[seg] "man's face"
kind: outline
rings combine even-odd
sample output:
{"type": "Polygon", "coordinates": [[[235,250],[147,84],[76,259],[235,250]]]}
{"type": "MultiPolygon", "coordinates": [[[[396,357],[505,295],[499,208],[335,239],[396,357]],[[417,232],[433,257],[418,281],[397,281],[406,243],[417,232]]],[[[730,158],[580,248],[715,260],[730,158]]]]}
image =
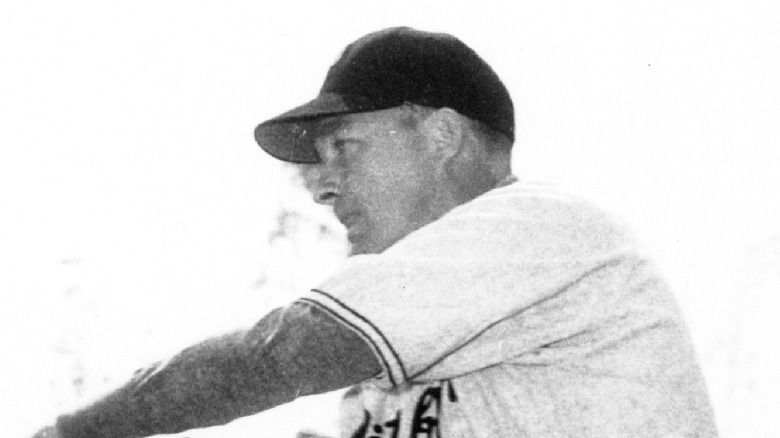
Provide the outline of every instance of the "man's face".
{"type": "Polygon", "coordinates": [[[432,209],[432,202],[434,195],[433,164],[424,135],[409,120],[402,108],[349,115],[324,121],[316,145],[321,163],[303,166],[302,171],[306,184],[317,202],[331,205],[337,217],[347,228],[352,255],[380,253],[405,236],[435,219],[432,209]]]}

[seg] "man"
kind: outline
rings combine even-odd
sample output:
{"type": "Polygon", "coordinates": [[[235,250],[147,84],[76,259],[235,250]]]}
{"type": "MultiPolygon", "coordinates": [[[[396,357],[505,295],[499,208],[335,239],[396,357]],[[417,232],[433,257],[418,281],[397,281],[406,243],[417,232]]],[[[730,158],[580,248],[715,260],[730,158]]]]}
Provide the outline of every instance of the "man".
{"type": "Polygon", "coordinates": [[[491,68],[473,51],[454,37],[399,27],[369,34],[350,45],[330,70],[317,99],[258,126],[254,136],[263,149],[276,158],[299,164],[315,201],[329,205],[347,229],[352,254],[340,271],[287,307],[270,313],[252,328],[202,342],[163,362],[138,372],[132,381],[86,408],[64,416],[38,436],[125,438],[175,432],[229,422],[305,395],[351,387],[343,401],[342,435],[356,437],[556,437],[640,437],[717,436],[701,374],[674,300],[657,273],[627,235],[590,204],[544,185],[518,181],[511,173],[510,154],[514,136],[513,106],[507,90],[491,68]]]}

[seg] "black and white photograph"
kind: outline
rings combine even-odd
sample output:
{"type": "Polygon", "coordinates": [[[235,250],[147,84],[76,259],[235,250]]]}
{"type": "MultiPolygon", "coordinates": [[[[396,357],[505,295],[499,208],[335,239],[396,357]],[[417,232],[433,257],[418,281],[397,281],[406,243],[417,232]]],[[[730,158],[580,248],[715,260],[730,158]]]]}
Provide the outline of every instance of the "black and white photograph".
{"type": "Polygon", "coordinates": [[[15,438],[137,438],[168,435],[182,438],[779,437],[775,413],[780,405],[780,318],[780,80],[780,4],[769,1],[458,1],[330,2],[13,0],[0,4],[0,340],[0,436],[15,438]]]}

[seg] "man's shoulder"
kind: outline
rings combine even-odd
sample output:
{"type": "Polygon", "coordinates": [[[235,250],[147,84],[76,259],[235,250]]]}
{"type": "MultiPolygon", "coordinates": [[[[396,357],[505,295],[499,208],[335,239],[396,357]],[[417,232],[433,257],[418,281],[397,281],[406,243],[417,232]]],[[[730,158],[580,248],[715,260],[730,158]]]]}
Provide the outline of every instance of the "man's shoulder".
{"type": "Polygon", "coordinates": [[[564,224],[575,227],[584,222],[614,225],[613,218],[606,211],[590,200],[572,190],[550,182],[514,179],[508,183],[501,185],[454,209],[442,218],[442,222],[457,221],[461,227],[464,221],[481,222],[485,220],[519,222],[529,225],[537,224],[543,226],[554,224],[564,224]]]}

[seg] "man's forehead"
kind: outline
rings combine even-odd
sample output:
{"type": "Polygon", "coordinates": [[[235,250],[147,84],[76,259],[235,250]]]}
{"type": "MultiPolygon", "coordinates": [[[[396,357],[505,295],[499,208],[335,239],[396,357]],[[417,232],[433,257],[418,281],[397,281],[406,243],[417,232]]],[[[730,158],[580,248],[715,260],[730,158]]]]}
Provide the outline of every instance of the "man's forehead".
{"type": "Polygon", "coordinates": [[[359,113],[347,114],[325,118],[319,121],[315,126],[312,133],[315,139],[321,138],[358,130],[368,129],[385,124],[389,122],[393,122],[397,120],[399,111],[396,107],[392,109],[359,113]]]}
{"type": "Polygon", "coordinates": [[[313,134],[315,139],[332,135],[347,129],[354,124],[353,118],[348,115],[338,115],[340,116],[329,117],[321,120],[315,125],[313,134]]]}

